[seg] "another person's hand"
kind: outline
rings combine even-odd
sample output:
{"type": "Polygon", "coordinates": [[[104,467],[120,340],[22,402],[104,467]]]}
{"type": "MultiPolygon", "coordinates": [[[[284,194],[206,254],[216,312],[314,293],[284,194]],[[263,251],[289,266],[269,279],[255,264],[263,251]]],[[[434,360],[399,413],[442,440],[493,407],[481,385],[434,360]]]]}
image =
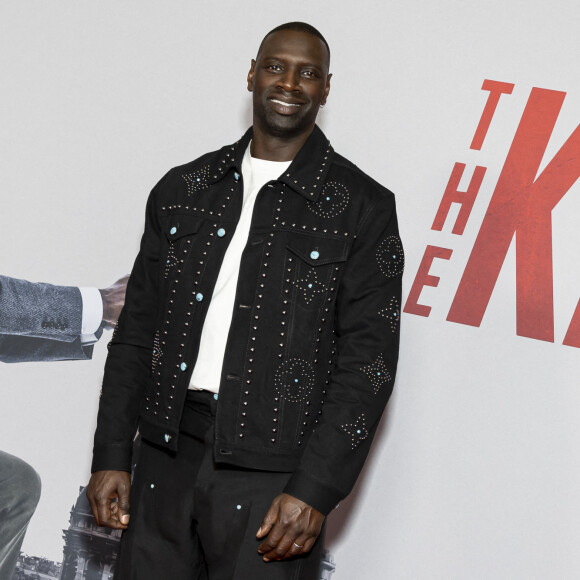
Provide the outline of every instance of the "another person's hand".
{"type": "Polygon", "coordinates": [[[320,512],[302,501],[288,494],[282,493],[275,498],[265,517],[257,534],[258,539],[266,538],[257,549],[262,556],[264,561],[277,560],[283,560],[297,555],[304,554],[310,551],[320,533],[325,516],[320,512]]]}
{"type": "Polygon", "coordinates": [[[99,289],[103,302],[103,322],[105,323],[105,327],[111,329],[115,327],[117,321],[124,303],[127,283],[128,281],[129,275],[125,275],[110,286],[103,289],[99,289]]]}
{"type": "Polygon", "coordinates": [[[92,476],[86,490],[86,495],[98,526],[104,526],[116,529],[126,529],[129,522],[130,505],[129,501],[130,493],[130,474],[125,471],[114,471],[96,471],[92,476]]]}

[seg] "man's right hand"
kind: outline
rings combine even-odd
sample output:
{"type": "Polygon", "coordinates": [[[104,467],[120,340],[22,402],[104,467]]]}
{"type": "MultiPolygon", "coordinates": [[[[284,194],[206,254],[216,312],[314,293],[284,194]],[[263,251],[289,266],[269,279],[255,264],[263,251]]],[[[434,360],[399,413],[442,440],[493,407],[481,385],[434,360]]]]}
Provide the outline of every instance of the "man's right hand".
{"type": "Polygon", "coordinates": [[[130,474],[125,471],[97,471],[92,475],[86,490],[86,494],[98,526],[104,526],[116,529],[126,529],[129,522],[130,505],[129,501],[130,491],[130,474]]]}
{"type": "Polygon", "coordinates": [[[114,329],[124,304],[127,284],[130,275],[125,275],[110,286],[103,289],[99,289],[103,302],[103,321],[105,328],[114,329]]]}

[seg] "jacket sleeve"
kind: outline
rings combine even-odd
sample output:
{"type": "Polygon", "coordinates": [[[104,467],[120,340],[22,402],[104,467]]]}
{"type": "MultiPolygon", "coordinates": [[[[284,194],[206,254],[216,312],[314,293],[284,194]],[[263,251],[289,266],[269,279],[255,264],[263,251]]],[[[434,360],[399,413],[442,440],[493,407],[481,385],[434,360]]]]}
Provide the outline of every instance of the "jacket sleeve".
{"type": "Polygon", "coordinates": [[[109,346],[109,352],[106,361],[94,442],[92,471],[107,470],[131,471],[131,451],[144,394],[150,380],[152,354],[158,305],[159,281],[159,255],[160,227],[158,218],[157,201],[163,178],[152,191],[147,202],[144,232],[141,241],[140,250],[134,264],[127,286],[125,303],[109,346]]]}
{"type": "Polygon", "coordinates": [[[82,318],[82,302],[81,293],[77,287],[59,286],[43,283],[36,283],[0,275],[0,334],[44,338],[66,342],[72,342],[81,334],[82,318]]]}
{"type": "Polygon", "coordinates": [[[326,514],[351,491],[367,456],[382,413],[392,391],[398,359],[401,286],[404,257],[398,231],[394,197],[389,191],[369,210],[359,226],[337,295],[336,313],[337,359],[331,374],[322,416],[305,449],[300,464],[289,481],[284,491],[302,500],[326,514]]]}
{"type": "Polygon", "coordinates": [[[41,338],[25,336],[11,335],[0,335],[0,361],[6,363],[36,362],[70,360],[90,360],[92,357],[94,345],[82,345],[79,336],[71,342],[67,342],[48,338],[41,338]]]}
{"type": "Polygon", "coordinates": [[[82,321],[82,298],[78,287],[60,286],[43,283],[36,283],[0,275],[0,361],[8,363],[66,360],[86,360],[92,357],[93,345],[81,345],[80,337],[82,321]]]}

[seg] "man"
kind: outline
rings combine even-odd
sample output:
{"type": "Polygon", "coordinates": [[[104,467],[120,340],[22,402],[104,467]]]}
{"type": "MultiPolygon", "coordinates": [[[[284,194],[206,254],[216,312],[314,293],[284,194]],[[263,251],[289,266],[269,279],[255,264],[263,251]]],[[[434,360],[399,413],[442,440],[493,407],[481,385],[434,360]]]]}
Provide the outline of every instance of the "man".
{"type": "Polygon", "coordinates": [[[253,127],[236,143],[169,172],[153,190],[148,203],[141,249],[128,285],[127,300],[107,359],[94,448],[93,473],[87,494],[98,524],[125,530],[117,570],[117,579],[244,579],[317,578],[322,541],[319,537],[325,516],[350,491],[363,464],[394,381],[398,349],[398,325],[403,254],[398,234],[393,195],[335,152],[315,123],[319,108],[325,104],[330,90],[329,47],[318,31],[305,23],[290,23],[272,30],[263,40],[248,75],[248,90],[253,93],[253,127]],[[132,487],[129,525],[131,443],[138,425],[143,441],[132,487]]]}
{"type": "MultiPolygon", "coordinates": [[[[113,327],[123,306],[127,277],[122,278],[109,287],[104,289],[72,287],[30,282],[0,275],[0,362],[21,362],[75,359],[91,359],[94,344],[102,334],[102,329],[113,327]]],[[[40,499],[41,485],[40,477],[32,467],[19,458],[0,450],[0,579],[11,578],[28,524],[40,499]]]]}

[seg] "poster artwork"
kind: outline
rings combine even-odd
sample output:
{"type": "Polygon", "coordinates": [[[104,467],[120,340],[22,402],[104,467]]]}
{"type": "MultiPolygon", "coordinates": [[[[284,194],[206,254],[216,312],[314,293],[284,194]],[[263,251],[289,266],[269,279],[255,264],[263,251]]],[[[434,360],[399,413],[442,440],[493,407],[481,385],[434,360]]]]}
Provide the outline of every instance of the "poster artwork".
{"type": "MultiPolygon", "coordinates": [[[[552,211],[580,177],[580,125],[575,128],[560,149],[538,176],[538,172],[565,98],[565,92],[533,87],[531,91],[495,188],[447,315],[447,321],[480,327],[511,242],[515,235],[516,259],[516,335],[554,343],[554,318],[552,234],[552,211]]],[[[431,228],[435,231],[443,231],[452,203],[461,205],[451,231],[453,235],[462,236],[486,173],[487,167],[475,166],[467,191],[459,191],[458,186],[466,168],[465,163],[455,163],[431,228]]],[[[427,245],[405,305],[404,312],[425,317],[430,315],[431,307],[419,301],[423,286],[437,287],[441,278],[428,273],[435,259],[452,260],[453,249],[427,245]]],[[[502,95],[511,95],[515,85],[486,79],[481,86],[489,95],[469,149],[480,151],[502,95]]],[[[580,348],[580,303],[579,299],[562,342],[565,346],[580,348]]]]}

